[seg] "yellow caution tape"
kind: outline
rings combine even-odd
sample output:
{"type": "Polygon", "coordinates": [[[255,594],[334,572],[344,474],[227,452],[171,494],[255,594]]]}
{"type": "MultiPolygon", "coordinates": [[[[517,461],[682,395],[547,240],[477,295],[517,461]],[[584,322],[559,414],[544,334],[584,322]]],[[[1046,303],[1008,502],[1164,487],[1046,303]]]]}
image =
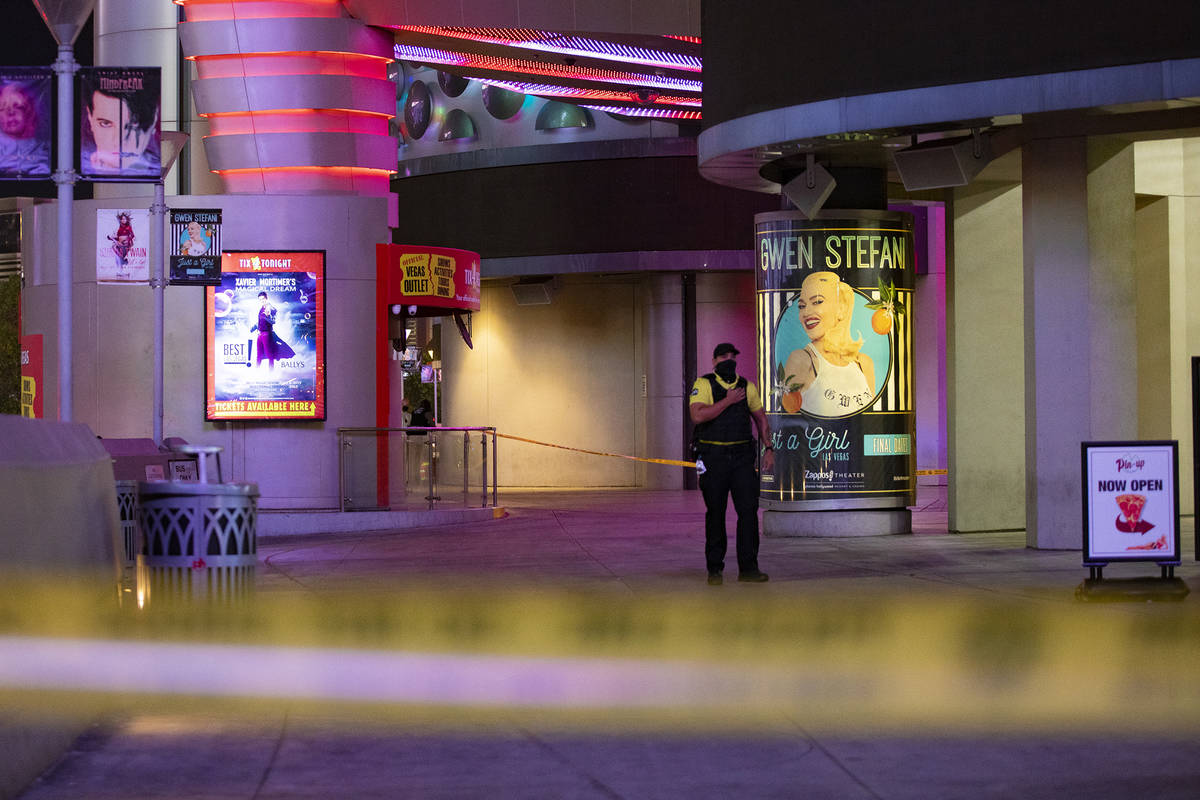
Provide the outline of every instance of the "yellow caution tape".
{"type": "Polygon", "coordinates": [[[646,458],[584,449],[544,442],[508,434],[497,433],[497,437],[549,447],[599,456],[614,457],[641,462],[696,468],[695,462],[678,460],[646,458]]]}
{"type": "MultiPolygon", "coordinates": [[[[498,437],[542,446],[600,456],[621,458],[634,461],[692,468],[696,468],[696,463],[691,461],[665,459],[647,458],[572,447],[530,439],[509,434],[495,433],[498,437]]],[[[917,470],[915,474],[919,476],[938,475],[946,475],[948,471],[944,469],[933,469],[929,470],[917,470]]]]}
{"type": "MultiPolygon", "coordinates": [[[[621,458],[635,461],[692,468],[696,468],[696,462],[678,460],[647,458],[572,447],[530,439],[509,434],[495,433],[498,437],[542,446],[600,456],[621,458]]],[[[949,472],[944,469],[932,469],[930,470],[916,470],[916,476],[945,475],[949,472]]]]}
{"type": "Polygon", "coordinates": [[[309,704],[312,711],[336,709],[350,717],[455,722],[494,718],[498,709],[585,723],[726,726],[732,716],[747,724],[802,718],[805,727],[1048,729],[1117,724],[1124,730],[1200,731],[1200,684],[1193,675],[1200,660],[1200,613],[1188,602],[1143,607],[1072,604],[1065,586],[1063,602],[1009,601],[963,593],[815,596],[797,594],[775,585],[641,595],[495,586],[441,590],[406,585],[389,591],[269,592],[232,607],[168,605],[137,610],[99,601],[96,588],[33,580],[7,581],[0,602],[0,710],[125,708],[158,709],[195,704],[257,714],[264,708],[309,704]]]}

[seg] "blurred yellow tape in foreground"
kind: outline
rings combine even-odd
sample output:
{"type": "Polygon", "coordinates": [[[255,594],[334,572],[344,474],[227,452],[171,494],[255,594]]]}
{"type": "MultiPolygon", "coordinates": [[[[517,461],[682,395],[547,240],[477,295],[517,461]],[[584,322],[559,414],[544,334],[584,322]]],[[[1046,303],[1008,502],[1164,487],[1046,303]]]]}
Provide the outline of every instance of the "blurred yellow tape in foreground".
{"type": "Polygon", "coordinates": [[[1200,616],[1187,603],[1132,607],[996,601],[957,594],[861,598],[800,596],[769,587],[629,597],[625,594],[493,589],[468,592],[413,588],[385,592],[261,593],[243,608],[176,607],[145,612],[119,611],[95,595],[35,583],[7,589],[0,605],[0,705],[9,708],[169,708],[173,703],[261,709],[263,704],[336,708],[354,716],[410,718],[418,708],[447,723],[507,712],[548,714],[567,722],[635,720],[674,725],[723,725],[790,718],[808,726],[1044,728],[1110,725],[1146,730],[1200,730],[1200,616]]]}

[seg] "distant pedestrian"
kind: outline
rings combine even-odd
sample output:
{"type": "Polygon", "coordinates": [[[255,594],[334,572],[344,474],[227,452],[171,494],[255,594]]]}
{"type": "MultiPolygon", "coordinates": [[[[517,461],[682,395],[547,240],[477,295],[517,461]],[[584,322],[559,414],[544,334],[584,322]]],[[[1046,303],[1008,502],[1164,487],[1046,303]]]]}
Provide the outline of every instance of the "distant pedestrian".
{"type": "Polygon", "coordinates": [[[430,414],[426,400],[421,400],[413,411],[411,418],[411,427],[431,427],[433,423],[430,418],[430,414]]]}
{"type": "Polygon", "coordinates": [[[740,352],[730,343],[720,343],[713,351],[713,372],[702,376],[695,381],[690,397],[689,412],[696,431],[695,437],[698,461],[705,467],[698,481],[706,504],[705,527],[705,553],[709,585],[721,585],[727,545],[725,517],[727,498],[731,495],[737,515],[736,549],[739,572],[738,580],[744,582],[767,582],[768,575],[760,571],[758,563],[759,535],[757,514],[759,483],[752,426],[757,428],[758,441],[764,445],[763,468],[772,471],[774,463],[769,427],[758,390],[753,383],[737,374],[736,357],[740,352]]]}

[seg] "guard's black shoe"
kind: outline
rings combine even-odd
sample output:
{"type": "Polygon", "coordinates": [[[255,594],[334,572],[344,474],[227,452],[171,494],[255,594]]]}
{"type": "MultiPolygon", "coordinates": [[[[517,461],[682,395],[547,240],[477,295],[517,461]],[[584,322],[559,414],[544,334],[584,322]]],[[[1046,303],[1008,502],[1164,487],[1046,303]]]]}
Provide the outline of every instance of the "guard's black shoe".
{"type": "Polygon", "coordinates": [[[723,576],[721,572],[715,572],[709,571],[707,578],[708,585],[714,586],[723,585],[723,576]]]}
{"type": "Polygon", "coordinates": [[[739,574],[738,579],[739,582],[763,583],[769,581],[769,576],[765,573],[755,570],[756,571],[743,572],[739,574]]]}

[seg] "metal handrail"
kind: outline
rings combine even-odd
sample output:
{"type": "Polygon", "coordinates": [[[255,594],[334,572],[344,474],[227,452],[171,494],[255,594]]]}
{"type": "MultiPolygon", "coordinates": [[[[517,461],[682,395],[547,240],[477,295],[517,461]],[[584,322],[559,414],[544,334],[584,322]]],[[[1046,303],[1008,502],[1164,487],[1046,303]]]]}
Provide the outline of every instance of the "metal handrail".
{"type": "MultiPolygon", "coordinates": [[[[357,427],[341,427],[337,429],[339,444],[339,494],[341,510],[345,511],[349,499],[346,488],[345,453],[349,443],[346,435],[363,434],[389,434],[394,433],[423,435],[428,433],[463,432],[463,495],[465,499],[469,491],[469,467],[470,433],[475,432],[483,433],[480,443],[482,449],[481,480],[483,493],[481,506],[486,507],[488,498],[488,478],[487,471],[489,456],[487,441],[489,433],[492,441],[491,454],[491,498],[493,507],[498,506],[498,472],[496,459],[497,447],[497,428],[490,426],[416,426],[393,427],[361,426],[357,427]]],[[[440,497],[435,495],[435,477],[433,452],[436,441],[431,435],[427,443],[430,450],[430,468],[428,472],[429,482],[427,500],[431,511],[440,497]]]]}
{"type": "Polygon", "coordinates": [[[446,431],[455,432],[464,431],[469,432],[473,431],[490,432],[495,433],[497,428],[488,426],[465,426],[461,427],[447,426],[434,426],[428,427],[406,426],[404,427],[340,427],[336,430],[339,434],[346,433],[396,432],[416,431],[446,431]]]}

